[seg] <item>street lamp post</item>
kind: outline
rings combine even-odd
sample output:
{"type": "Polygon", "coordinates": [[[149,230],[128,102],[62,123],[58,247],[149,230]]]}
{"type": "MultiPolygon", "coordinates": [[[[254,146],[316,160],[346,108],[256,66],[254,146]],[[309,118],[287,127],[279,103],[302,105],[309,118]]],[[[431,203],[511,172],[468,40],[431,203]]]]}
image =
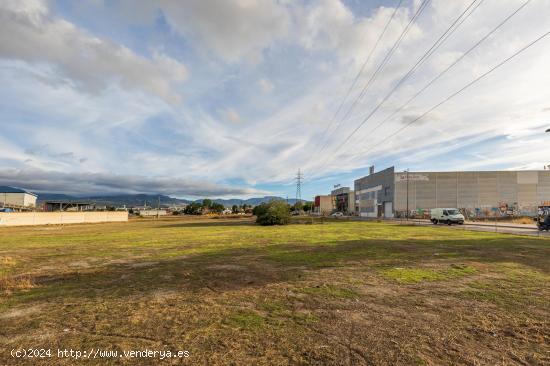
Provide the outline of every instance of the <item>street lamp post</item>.
{"type": "Polygon", "coordinates": [[[409,219],[409,169],[407,169],[406,172],[406,204],[407,214],[406,212],[407,222],[409,219]]]}

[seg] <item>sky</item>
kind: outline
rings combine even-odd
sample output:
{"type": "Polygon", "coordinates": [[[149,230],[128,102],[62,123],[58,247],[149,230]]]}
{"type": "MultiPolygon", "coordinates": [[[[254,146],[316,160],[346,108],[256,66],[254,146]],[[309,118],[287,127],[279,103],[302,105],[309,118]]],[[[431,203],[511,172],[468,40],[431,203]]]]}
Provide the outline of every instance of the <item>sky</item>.
{"type": "Polygon", "coordinates": [[[308,0],[88,0],[80,1],[2,0],[0,4],[0,185],[13,185],[36,191],[87,195],[93,193],[160,193],[182,198],[254,197],[266,195],[296,196],[295,176],[299,168],[303,174],[302,199],[329,193],[335,184],[353,187],[354,180],[367,174],[369,166],[428,171],[538,169],[550,163],[550,112],[550,36],[543,39],[432,111],[435,106],[549,30],[550,0],[308,0]],[[517,9],[517,13],[467,54],[463,55],[517,9]],[[407,101],[450,66],[448,70],[407,105],[407,101]]]}

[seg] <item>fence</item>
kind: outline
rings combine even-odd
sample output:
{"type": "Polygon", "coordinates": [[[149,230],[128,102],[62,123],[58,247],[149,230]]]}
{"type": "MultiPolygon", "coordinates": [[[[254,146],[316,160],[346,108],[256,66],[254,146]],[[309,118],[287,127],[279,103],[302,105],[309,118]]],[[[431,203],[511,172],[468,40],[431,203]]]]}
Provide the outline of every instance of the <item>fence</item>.
{"type": "Polygon", "coordinates": [[[0,213],[0,227],[5,226],[19,226],[61,224],[92,223],[107,222],[123,222],[128,221],[128,212],[114,212],[106,211],[104,212],[16,212],[0,213]]]}

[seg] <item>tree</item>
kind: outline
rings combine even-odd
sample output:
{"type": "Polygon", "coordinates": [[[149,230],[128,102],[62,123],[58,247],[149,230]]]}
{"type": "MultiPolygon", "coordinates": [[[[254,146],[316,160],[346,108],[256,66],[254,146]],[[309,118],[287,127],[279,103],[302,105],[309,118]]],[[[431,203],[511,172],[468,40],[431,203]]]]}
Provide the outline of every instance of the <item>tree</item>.
{"type": "Polygon", "coordinates": [[[293,211],[298,211],[298,212],[303,210],[303,203],[301,201],[297,201],[294,205],[293,209],[295,210],[293,211]]]}
{"type": "Polygon", "coordinates": [[[212,207],[212,200],[208,199],[203,199],[202,206],[203,208],[208,209],[212,207]]]}
{"type": "Polygon", "coordinates": [[[191,215],[200,215],[201,213],[202,206],[200,203],[196,202],[192,202],[186,206],[184,210],[184,214],[191,215]]]}
{"type": "Polygon", "coordinates": [[[225,208],[224,205],[219,203],[214,202],[210,204],[210,209],[212,212],[221,213],[223,212],[225,208]]]}
{"type": "Polygon", "coordinates": [[[313,202],[307,202],[303,205],[303,209],[305,212],[309,212],[312,211],[313,204],[311,203],[313,202]]]}
{"type": "Polygon", "coordinates": [[[266,213],[268,208],[268,203],[261,203],[261,204],[254,207],[252,211],[253,215],[257,216],[258,217],[266,213]]]}
{"type": "Polygon", "coordinates": [[[237,205],[233,205],[232,208],[232,213],[236,214],[239,213],[239,207],[237,205]]]}
{"type": "Polygon", "coordinates": [[[257,217],[256,222],[262,225],[287,225],[290,221],[290,213],[286,202],[280,201],[272,201],[268,203],[263,203],[255,207],[254,208],[253,212],[257,217]]]}

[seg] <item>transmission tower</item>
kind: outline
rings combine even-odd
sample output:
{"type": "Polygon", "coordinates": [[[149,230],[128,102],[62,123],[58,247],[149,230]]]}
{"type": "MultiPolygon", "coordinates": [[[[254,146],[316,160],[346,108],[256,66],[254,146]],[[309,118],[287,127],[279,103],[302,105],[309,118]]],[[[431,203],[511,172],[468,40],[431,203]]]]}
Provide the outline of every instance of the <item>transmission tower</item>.
{"type": "Polygon", "coordinates": [[[299,168],[296,178],[296,202],[301,202],[301,188],[303,177],[303,176],[300,169],[299,168]]]}

